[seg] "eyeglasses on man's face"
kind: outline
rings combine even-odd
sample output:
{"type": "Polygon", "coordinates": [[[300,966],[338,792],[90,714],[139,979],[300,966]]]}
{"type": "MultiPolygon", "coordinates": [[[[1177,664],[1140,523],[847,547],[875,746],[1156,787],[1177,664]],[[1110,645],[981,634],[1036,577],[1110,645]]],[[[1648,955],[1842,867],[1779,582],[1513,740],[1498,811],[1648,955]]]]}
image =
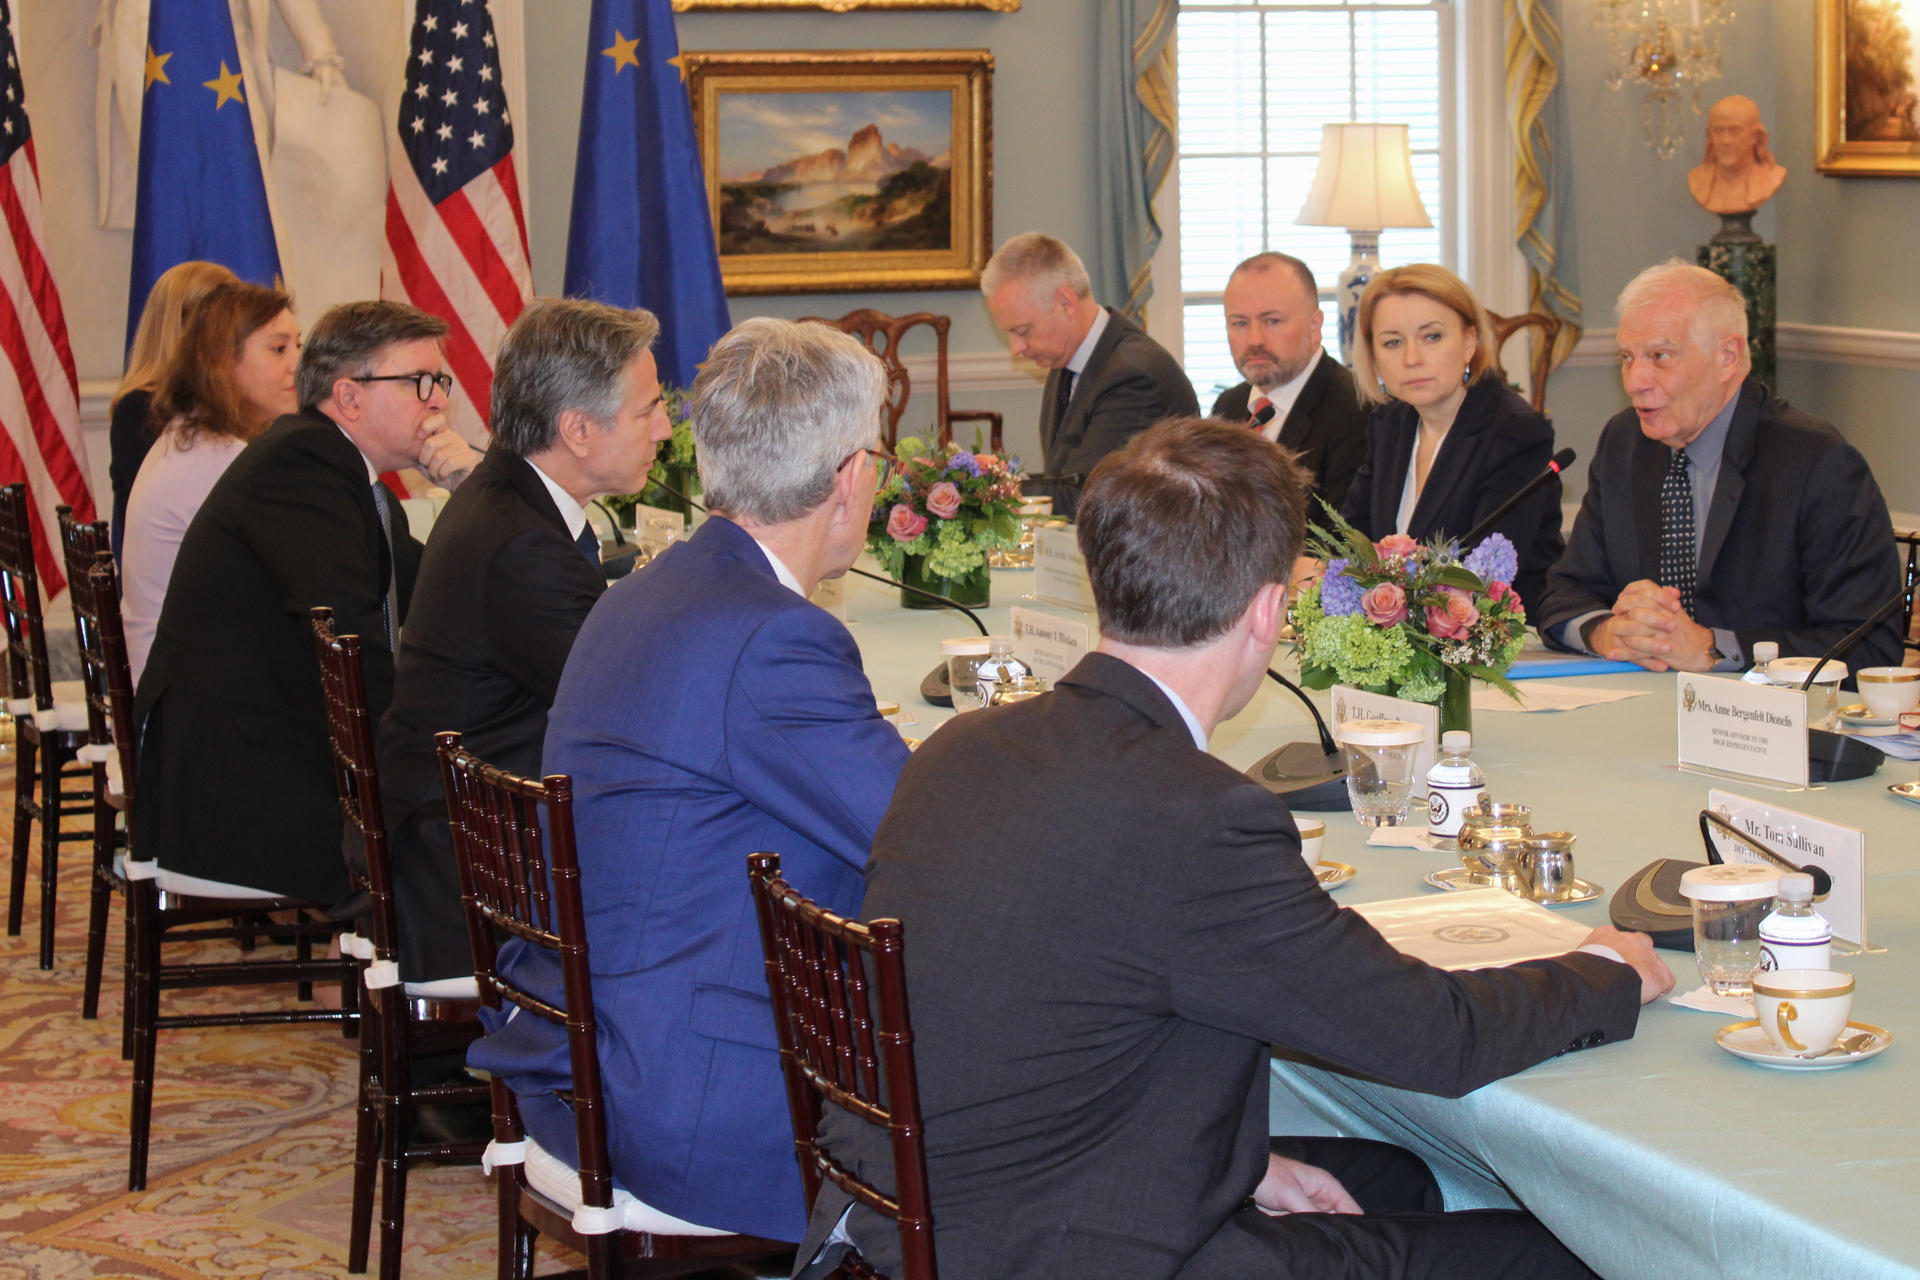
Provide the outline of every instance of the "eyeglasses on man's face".
{"type": "Polygon", "coordinates": [[[848,454],[834,470],[838,471],[863,453],[873,457],[874,463],[876,488],[884,487],[892,477],[895,461],[893,455],[884,450],[874,447],[867,447],[848,454]]]}
{"type": "Polygon", "coordinates": [[[367,383],[392,381],[412,384],[420,401],[425,402],[432,400],[436,389],[443,394],[449,393],[454,381],[450,374],[423,371],[415,373],[359,376],[351,379],[356,382],[367,383]]]}

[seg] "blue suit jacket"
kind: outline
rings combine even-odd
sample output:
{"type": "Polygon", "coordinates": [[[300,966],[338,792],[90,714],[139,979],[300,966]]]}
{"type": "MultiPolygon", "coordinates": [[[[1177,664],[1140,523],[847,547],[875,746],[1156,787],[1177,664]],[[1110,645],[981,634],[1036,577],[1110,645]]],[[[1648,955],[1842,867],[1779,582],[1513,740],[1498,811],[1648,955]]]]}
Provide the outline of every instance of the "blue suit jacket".
{"type": "MultiPolygon", "coordinates": [[[[650,1205],[695,1223],[780,1239],[799,1240],[805,1213],[745,859],[757,850],[778,852],[790,882],[834,911],[857,915],[873,836],[908,752],[895,728],[880,718],[854,642],[842,623],[780,584],[761,549],[738,525],[713,517],[691,538],[608,591],[588,617],[568,658],[549,720],[543,768],[572,776],[611,1155],[617,1182],[650,1205]]],[[[544,1147],[572,1155],[571,1114],[535,1096],[567,1084],[569,1073],[561,1029],[521,1015],[475,1044],[469,1061],[506,1079],[521,1098],[528,1128],[544,1147]]],[[[558,996],[557,970],[515,941],[502,951],[502,969],[558,996]]]]}

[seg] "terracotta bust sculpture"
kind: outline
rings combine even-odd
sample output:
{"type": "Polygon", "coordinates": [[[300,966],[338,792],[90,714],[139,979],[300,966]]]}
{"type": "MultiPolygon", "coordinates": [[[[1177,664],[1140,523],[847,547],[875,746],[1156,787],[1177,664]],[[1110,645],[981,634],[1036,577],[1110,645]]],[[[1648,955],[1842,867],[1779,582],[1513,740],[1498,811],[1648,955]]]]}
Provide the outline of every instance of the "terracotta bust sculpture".
{"type": "Polygon", "coordinates": [[[1731,95],[1714,104],[1709,114],[1704,162],[1688,172],[1688,187],[1693,198],[1707,211],[1721,215],[1754,210],[1777,193],[1786,176],[1786,168],[1776,162],[1768,144],[1768,131],[1761,121],[1757,105],[1744,95],[1731,95]]]}

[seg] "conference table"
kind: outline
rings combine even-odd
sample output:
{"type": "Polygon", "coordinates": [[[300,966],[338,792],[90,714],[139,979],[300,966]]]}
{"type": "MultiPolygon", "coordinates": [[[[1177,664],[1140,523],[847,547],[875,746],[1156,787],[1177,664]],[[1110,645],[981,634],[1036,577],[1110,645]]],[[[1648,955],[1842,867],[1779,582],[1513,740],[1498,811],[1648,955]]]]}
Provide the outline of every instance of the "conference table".
{"type": "MultiPolygon", "coordinates": [[[[1565,712],[1475,711],[1473,754],[1496,798],[1532,804],[1536,828],[1574,831],[1578,874],[1606,889],[1598,900],[1564,909],[1568,919],[1596,928],[1607,923],[1607,900],[1627,875],[1659,856],[1703,861],[1697,819],[1711,786],[1860,828],[1867,832],[1868,934],[1885,952],[1835,959],[1858,980],[1853,1017],[1890,1029],[1895,1042],[1880,1056],[1832,1071],[1781,1071],[1739,1060],[1715,1044],[1714,1032],[1732,1019],[1658,1002],[1643,1009],[1634,1039],[1567,1055],[1454,1100],[1379,1085],[1274,1054],[1271,1119],[1273,1133],[1336,1133],[1388,1140],[1418,1152],[1440,1176],[1449,1209],[1525,1205],[1600,1274],[1621,1279],[1736,1276],[1920,1277],[1920,1132],[1914,1121],[1920,1066],[1920,810],[1887,793],[1887,783],[1913,781],[1920,766],[1891,759],[1869,778],[1791,794],[1677,771],[1673,675],[1632,672],[1555,681],[1643,695],[1565,712]]],[[[844,608],[877,696],[916,718],[902,732],[922,738],[953,713],[926,705],[918,686],[940,659],[939,640],[974,633],[960,614],[902,610],[898,591],[848,577],[844,608]]],[[[1332,894],[1343,905],[1437,893],[1421,877],[1454,861],[1445,853],[1374,847],[1347,813],[1331,813],[1323,857],[1353,865],[1359,874],[1332,894]]],[[[1307,713],[1291,695],[1267,681],[1246,710],[1214,734],[1212,753],[1243,769],[1277,746],[1314,736],[1307,713]]],[[[1010,634],[1008,609],[1033,585],[1031,572],[995,571],[991,607],[979,612],[995,634],[1010,634]]],[[[1700,985],[1690,953],[1662,951],[1682,992],[1700,985]]],[[[1280,671],[1293,675],[1282,645],[1280,671]]]]}

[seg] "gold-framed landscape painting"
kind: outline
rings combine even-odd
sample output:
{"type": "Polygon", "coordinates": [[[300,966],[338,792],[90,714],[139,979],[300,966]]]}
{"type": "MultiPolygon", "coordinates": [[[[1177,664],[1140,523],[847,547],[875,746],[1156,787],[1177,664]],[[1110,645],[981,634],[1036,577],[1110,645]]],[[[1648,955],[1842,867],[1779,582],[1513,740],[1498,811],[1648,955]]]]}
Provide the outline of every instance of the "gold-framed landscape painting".
{"type": "Polygon", "coordinates": [[[984,50],[946,51],[686,52],[684,56],[725,288],[731,294],[975,288],[991,241],[991,54],[984,50]]]}
{"type": "Polygon", "coordinates": [[[1920,0],[1816,0],[1816,169],[1828,175],[1920,177],[1920,0]]]}
{"type": "Polygon", "coordinates": [[[823,10],[837,12],[846,12],[858,9],[906,9],[929,10],[981,9],[1000,12],[1015,12],[1021,8],[1022,0],[672,0],[672,9],[677,12],[741,10],[760,11],[790,9],[823,10]]]}

